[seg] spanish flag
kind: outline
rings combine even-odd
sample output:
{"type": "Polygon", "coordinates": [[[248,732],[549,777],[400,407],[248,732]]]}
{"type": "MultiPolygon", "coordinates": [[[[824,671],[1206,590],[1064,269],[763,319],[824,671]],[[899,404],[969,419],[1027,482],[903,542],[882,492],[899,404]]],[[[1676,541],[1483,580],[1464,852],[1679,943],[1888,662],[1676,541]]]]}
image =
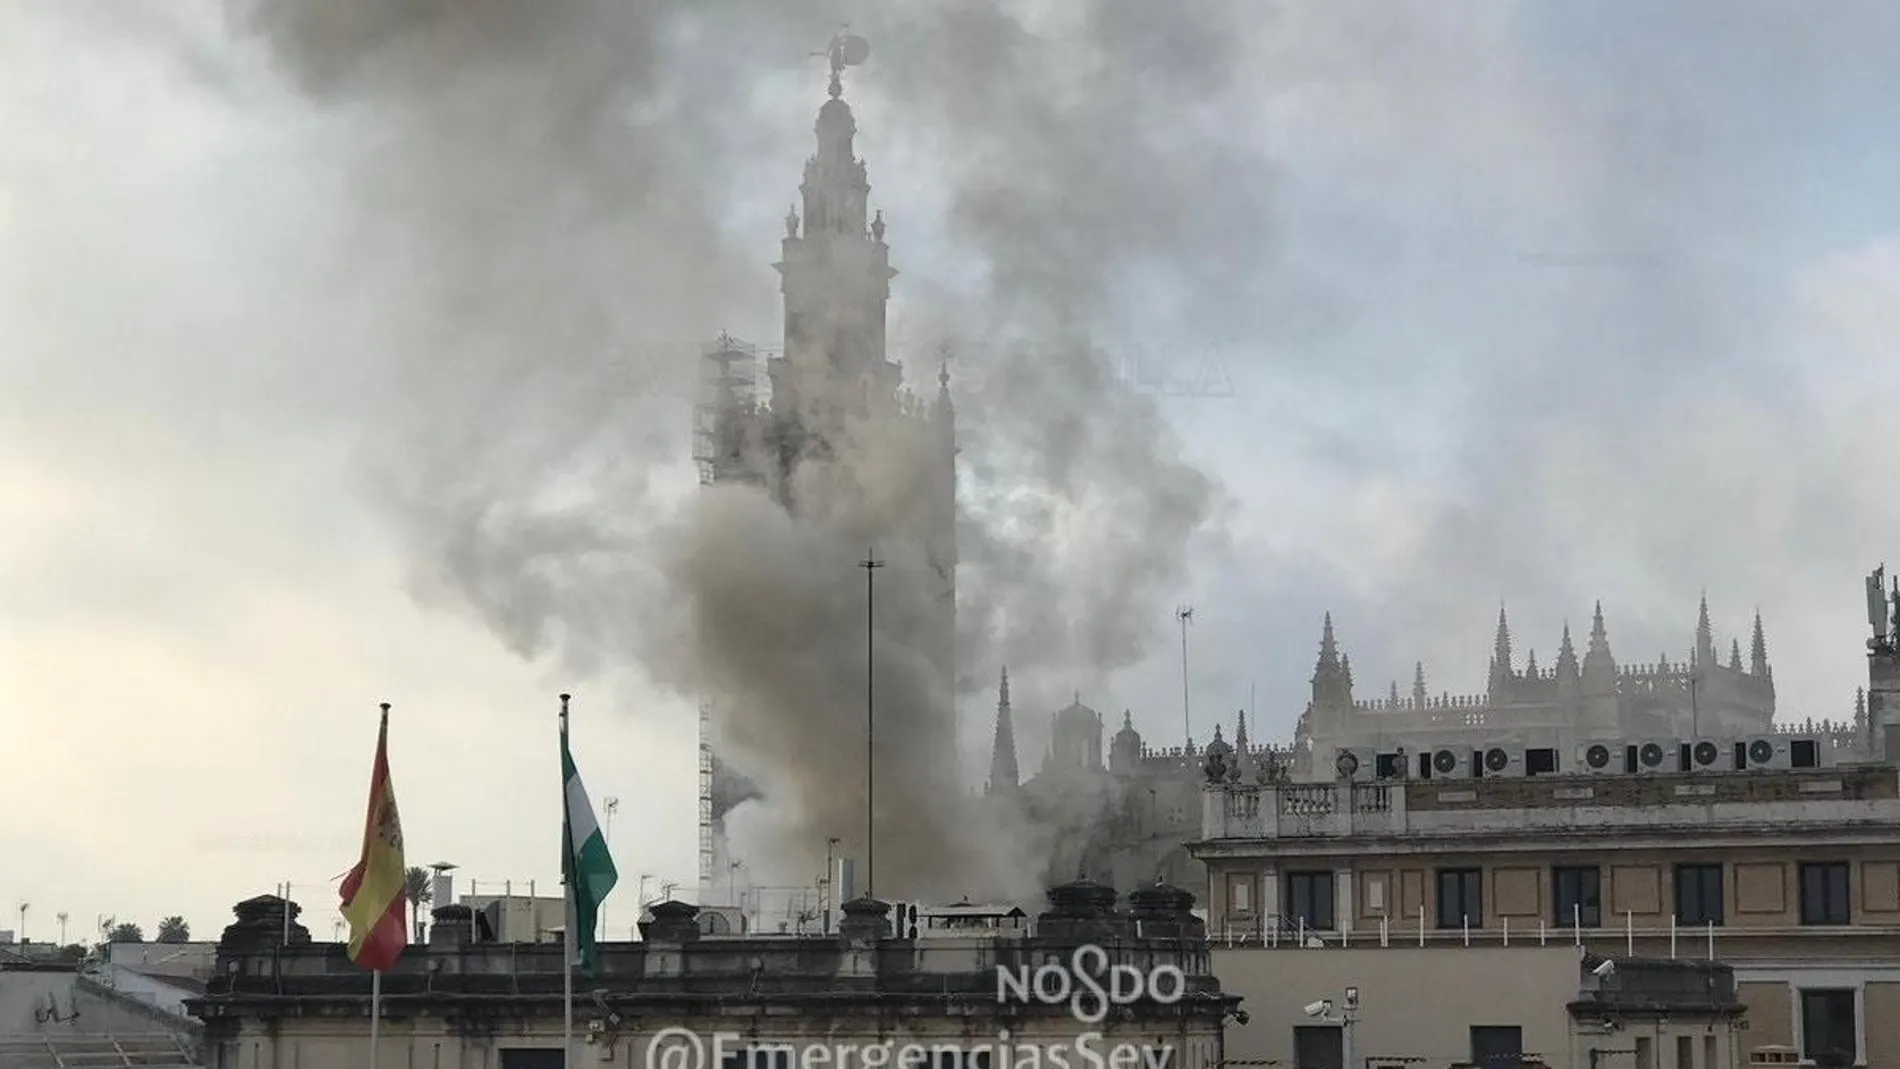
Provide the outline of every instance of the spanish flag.
{"type": "Polygon", "coordinates": [[[377,972],[389,970],[407,944],[405,863],[399,815],[388,768],[386,750],[389,704],[381,705],[381,722],[372,773],[364,839],[360,860],[341,882],[341,912],[351,928],[348,956],[359,966],[377,972]]]}

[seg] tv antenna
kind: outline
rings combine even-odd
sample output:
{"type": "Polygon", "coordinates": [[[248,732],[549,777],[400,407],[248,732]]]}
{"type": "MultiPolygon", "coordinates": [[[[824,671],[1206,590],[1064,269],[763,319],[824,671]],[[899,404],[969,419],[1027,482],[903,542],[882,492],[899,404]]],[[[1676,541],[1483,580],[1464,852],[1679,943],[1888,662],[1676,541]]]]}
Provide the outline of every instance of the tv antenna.
{"type": "Polygon", "coordinates": [[[829,60],[831,72],[828,92],[833,99],[842,96],[842,74],[845,68],[863,64],[868,58],[870,50],[868,43],[863,37],[847,33],[848,27],[841,27],[839,34],[832,38],[825,51],[811,54],[815,56],[825,56],[829,60]]]}
{"type": "Polygon", "coordinates": [[[1189,699],[1188,644],[1188,629],[1194,617],[1194,609],[1190,606],[1182,606],[1177,608],[1175,615],[1181,629],[1182,669],[1183,707],[1184,730],[1189,757],[1192,757],[1192,734],[1189,699]]]}
{"type": "Polygon", "coordinates": [[[1893,616],[1888,617],[1889,596],[1885,586],[1886,567],[1884,563],[1868,577],[1866,583],[1868,618],[1873,631],[1873,638],[1868,644],[1870,649],[1881,652],[1900,642],[1900,636],[1894,633],[1900,629],[1900,576],[1895,579],[1896,588],[1893,597],[1893,616]]]}

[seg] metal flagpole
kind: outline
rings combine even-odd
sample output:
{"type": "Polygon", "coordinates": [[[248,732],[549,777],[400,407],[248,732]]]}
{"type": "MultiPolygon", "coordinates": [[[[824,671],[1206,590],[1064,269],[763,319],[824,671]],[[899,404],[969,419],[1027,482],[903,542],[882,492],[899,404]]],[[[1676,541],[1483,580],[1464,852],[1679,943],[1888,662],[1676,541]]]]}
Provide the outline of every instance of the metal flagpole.
{"type": "Polygon", "coordinates": [[[873,894],[875,825],[874,810],[875,727],[874,668],[875,641],[874,618],[874,577],[876,569],[884,567],[885,562],[876,558],[873,546],[857,565],[866,570],[867,582],[866,648],[867,653],[866,692],[867,756],[866,779],[866,827],[864,897],[871,898],[873,894]]]}
{"type": "Polygon", "coordinates": [[[374,970],[372,974],[372,995],[371,1008],[369,1069],[377,1069],[380,1025],[380,1006],[382,994],[382,970],[374,970]]]}
{"type": "Polygon", "coordinates": [[[571,1069],[573,1062],[572,1054],[573,1042],[573,967],[576,950],[574,927],[575,913],[571,881],[565,893],[567,921],[564,927],[564,986],[563,995],[564,1017],[563,1044],[563,1065],[571,1069]]]}
{"type": "MultiPolygon", "coordinates": [[[[573,968],[576,951],[575,925],[577,920],[573,868],[575,863],[566,803],[566,772],[565,757],[562,772],[563,811],[562,825],[564,921],[563,928],[563,1069],[571,1069],[573,1061],[573,968]]],[[[564,693],[561,698],[560,730],[563,755],[567,753],[567,717],[569,696],[564,693]]]]}

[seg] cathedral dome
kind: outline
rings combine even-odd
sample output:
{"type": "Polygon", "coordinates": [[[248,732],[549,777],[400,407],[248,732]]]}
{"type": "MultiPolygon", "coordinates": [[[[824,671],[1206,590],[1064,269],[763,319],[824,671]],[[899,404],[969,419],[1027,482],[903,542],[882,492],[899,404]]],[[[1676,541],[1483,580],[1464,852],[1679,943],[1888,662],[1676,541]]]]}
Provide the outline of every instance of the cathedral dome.
{"type": "Polygon", "coordinates": [[[1079,693],[1069,706],[1056,713],[1056,723],[1058,727],[1095,728],[1101,724],[1101,717],[1099,713],[1080,702],[1079,693]]]}
{"type": "Polygon", "coordinates": [[[1225,756],[1234,754],[1233,747],[1222,738],[1220,726],[1216,725],[1214,739],[1205,747],[1204,755],[1211,756],[1218,754],[1225,756]]]}
{"type": "Polygon", "coordinates": [[[1132,726],[1132,716],[1131,711],[1125,710],[1123,724],[1114,737],[1114,743],[1121,746],[1130,745],[1139,747],[1141,740],[1141,736],[1132,726]]]}

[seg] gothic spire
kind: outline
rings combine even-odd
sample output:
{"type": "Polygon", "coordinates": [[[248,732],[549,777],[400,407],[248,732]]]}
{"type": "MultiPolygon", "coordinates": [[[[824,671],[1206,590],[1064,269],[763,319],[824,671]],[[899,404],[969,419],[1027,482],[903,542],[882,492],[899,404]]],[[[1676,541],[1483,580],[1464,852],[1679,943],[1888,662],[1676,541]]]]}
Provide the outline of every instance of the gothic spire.
{"type": "Polygon", "coordinates": [[[950,389],[950,374],[948,368],[949,353],[946,347],[940,354],[939,389],[932,410],[933,418],[938,422],[941,434],[954,455],[955,447],[955,411],[950,389]]]}
{"type": "Polygon", "coordinates": [[[1510,683],[1515,676],[1508,621],[1504,606],[1501,602],[1489,676],[1489,696],[1494,700],[1503,700],[1510,683]]]}
{"type": "Polygon", "coordinates": [[[1563,626],[1560,648],[1554,667],[1554,673],[1559,687],[1567,687],[1575,684],[1580,679],[1580,666],[1574,647],[1570,629],[1566,620],[1563,626]]]}
{"type": "Polygon", "coordinates": [[[997,794],[1014,791],[1020,784],[1020,780],[1014,736],[1006,665],[1002,670],[998,690],[998,698],[990,776],[989,794],[997,794]]]}
{"type": "Polygon", "coordinates": [[[1716,661],[1706,591],[1700,599],[1698,619],[1695,635],[1695,663],[1704,668],[1715,665],[1716,661]]]}
{"type": "Polygon", "coordinates": [[[1730,660],[1728,667],[1732,670],[1738,672],[1742,670],[1741,652],[1738,638],[1732,639],[1730,660]]]}
{"type": "Polygon", "coordinates": [[[1340,652],[1336,640],[1331,616],[1329,611],[1324,618],[1320,650],[1312,683],[1312,702],[1317,705],[1345,706],[1351,703],[1351,678],[1349,661],[1340,652]]]}
{"type": "Polygon", "coordinates": [[[1616,667],[1608,641],[1601,602],[1597,601],[1593,610],[1591,634],[1581,668],[1581,676],[1587,692],[1599,695],[1609,693],[1615,687],[1616,667]]]}
{"type": "Polygon", "coordinates": [[[1772,673],[1768,663],[1764,631],[1760,612],[1758,609],[1754,615],[1751,645],[1751,674],[1768,678],[1772,673]]]}
{"type": "Polygon", "coordinates": [[[1247,753],[1248,739],[1246,710],[1242,709],[1238,711],[1237,726],[1234,743],[1237,753],[1247,753]]]}
{"type": "Polygon", "coordinates": [[[1415,677],[1413,682],[1412,697],[1415,704],[1421,707],[1426,703],[1428,696],[1426,688],[1426,681],[1422,661],[1417,661],[1415,665],[1415,677]]]}
{"type": "Polygon", "coordinates": [[[1324,616],[1321,643],[1317,670],[1322,672],[1338,666],[1338,654],[1333,623],[1329,611],[1324,616]]]}

